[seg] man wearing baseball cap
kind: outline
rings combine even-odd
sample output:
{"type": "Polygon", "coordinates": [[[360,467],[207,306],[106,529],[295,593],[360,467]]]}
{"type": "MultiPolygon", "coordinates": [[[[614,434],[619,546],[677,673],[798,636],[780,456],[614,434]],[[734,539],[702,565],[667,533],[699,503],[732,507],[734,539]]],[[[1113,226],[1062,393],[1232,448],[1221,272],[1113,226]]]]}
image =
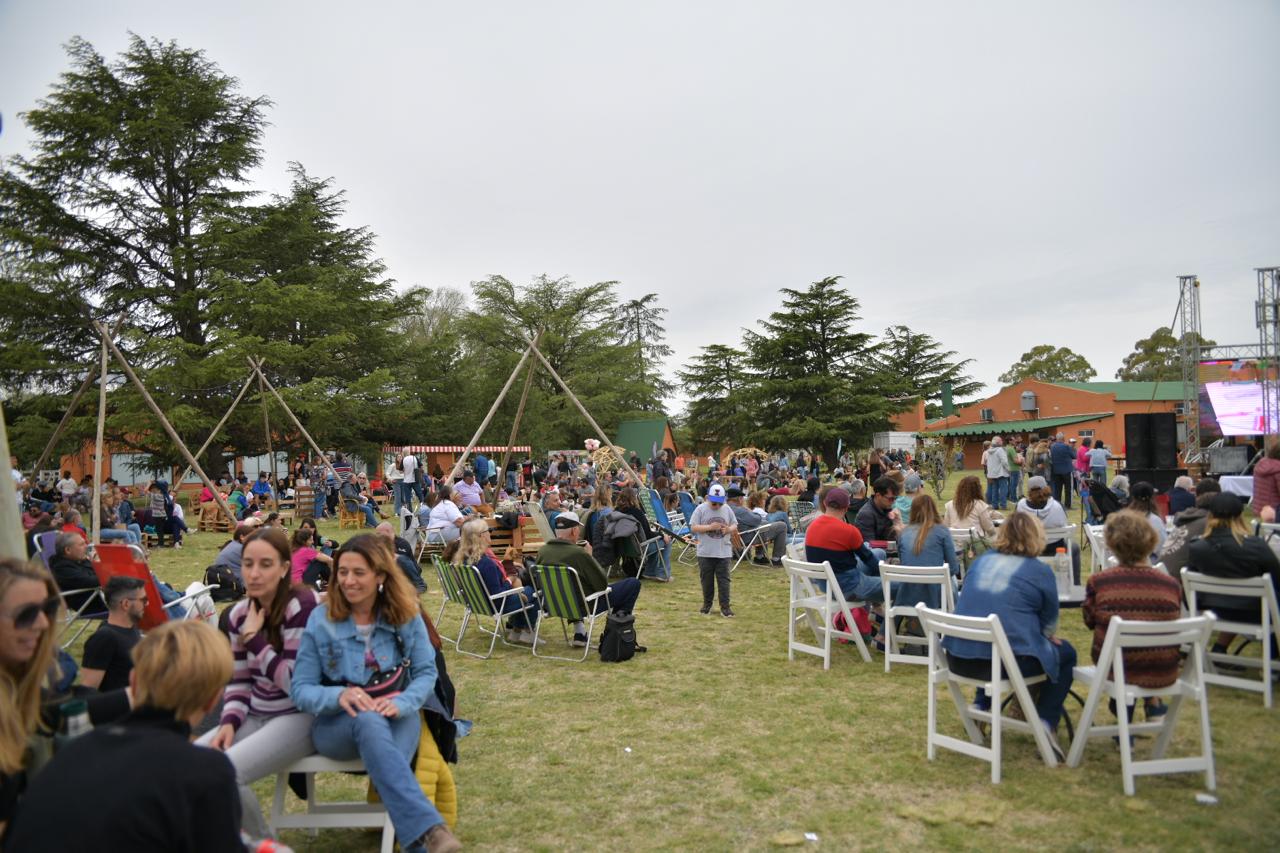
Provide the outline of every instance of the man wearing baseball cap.
{"type": "Polygon", "coordinates": [[[859,529],[847,523],[844,518],[850,502],[848,492],[836,486],[826,493],[821,514],[807,528],[805,538],[806,560],[814,563],[830,562],[845,599],[878,602],[883,601],[883,591],[879,575],[879,560],[865,541],[859,529]]]}
{"type": "Polygon", "coordinates": [[[713,483],[708,489],[704,502],[696,508],[689,519],[690,529],[697,537],[696,551],[702,588],[703,602],[700,611],[705,616],[711,609],[717,583],[719,587],[719,602],[722,616],[733,617],[730,601],[730,566],[733,554],[732,536],[738,532],[738,524],[732,509],[726,506],[726,489],[718,483],[713,483]]]}
{"type": "MultiPolygon", "coordinates": [[[[575,512],[561,512],[556,518],[553,525],[556,538],[546,543],[538,550],[537,563],[544,565],[568,566],[575,569],[579,575],[584,596],[589,596],[607,588],[610,593],[594,602],[597,610],[603,608],[605,597],[611,610],[632,613],[642,585],[637,578],[624,578],[608,584],[607,574],[591,554],[590,545],[578,546],[582,524],[575,512]]],[[[578,621],[574,626],[573,644],[581,647],[586,645],[587,641],[584,624],[578,621]]]]}

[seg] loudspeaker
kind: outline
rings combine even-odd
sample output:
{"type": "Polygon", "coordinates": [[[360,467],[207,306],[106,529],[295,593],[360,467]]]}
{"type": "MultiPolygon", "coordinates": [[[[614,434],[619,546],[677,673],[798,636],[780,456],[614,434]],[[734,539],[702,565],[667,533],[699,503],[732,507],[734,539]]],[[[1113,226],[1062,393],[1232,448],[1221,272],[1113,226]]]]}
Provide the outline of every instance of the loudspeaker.
{"type": "Polygon", "coordinates": [[[1146,482],[1151,484],[1158,493],[1166,493],[1172,488],[1176,478],[1187,474],[1187,469],[1183,468],[1153,469],[1136,469],[1127,466],[1123,473],[1129,477],[1131,486],[1139,482],[1146,482]]]}
{"type": "Polygon", "coordinates": [[[1126,414],[1124,420],[1126,469],[1149,469],[1153,467],[1153,459],[1150,422],[1151,414],[1126,414]]]}
{"type": "Polygon", "coordinates": [[[1149,414],[1151,431],[1152,462],[1152,468],[1163,469],[1175,468],[1178,464],[1177,456],[1178,448],[1176,416],[1170,412],[1149,414]]]}

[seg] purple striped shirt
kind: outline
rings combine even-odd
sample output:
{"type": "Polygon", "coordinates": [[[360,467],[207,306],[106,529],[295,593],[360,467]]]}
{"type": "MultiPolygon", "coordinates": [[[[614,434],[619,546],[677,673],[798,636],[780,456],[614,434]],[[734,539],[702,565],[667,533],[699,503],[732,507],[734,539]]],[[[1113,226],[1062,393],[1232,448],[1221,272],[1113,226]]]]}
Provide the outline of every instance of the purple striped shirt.
{"type": "Polygon", "coordinates": [[[297,712],[290,696],[290,684],[298,649],[310,614],[319,601],[314,592],[304,587],[290,591],[290,599],[285,608],[282,632],[282,650],[278,653],[268,641],[265,629],[246,642],[242,642],[240,630],[246,618],[250,602],[247,598],[233,605],[229,620],[231,645],[234,659],[233,676],[225,691],[223,709],[220,722],[238,728],[248,714],[270,717],[297,712]]]}

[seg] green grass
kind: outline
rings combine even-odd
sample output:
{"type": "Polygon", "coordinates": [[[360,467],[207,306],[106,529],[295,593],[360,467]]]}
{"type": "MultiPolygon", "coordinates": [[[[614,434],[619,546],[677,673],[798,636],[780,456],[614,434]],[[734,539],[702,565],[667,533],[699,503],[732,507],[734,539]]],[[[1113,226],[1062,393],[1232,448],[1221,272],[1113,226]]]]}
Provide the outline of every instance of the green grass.
{"type": "MultiPolygon", "coordinates": [[[[743,565],[733,576],[734,620],[700,615],[696,568],[678,564],[672,584],[646,583],[637,608],[637,633],[650,652],[623,664],[563,663],[532,658],[528,650],[502,647],[486,662],[451,653],[447,661],[458,691],[459,715],[475,721],[474,734],[460,742],[458,835],[471,850],[637,849],[725,850],[766,848],[780,831],[816,832],[820,840],[806,849],[903,848],[1258,849],[1280,845],[1275,805],[1280,794],[1278,711],[1264,711],[1259,695],[1214,688],[1210,698],[1220,805],[1197,805],[1204,777],[1190,774],[1139,779],[1136,798],[1122,796],[1118,754],[1108,741],[1091,743],[1081,769],[1046,769],[1026,736],[1006,737],[1003,784],[992,786],[986,764],[946,751],[935,762],[926,761],[924,667],[902,665],[885,675],[881,658],[864,665],[852,647],[840,646],[828,672],[814,656],[786,661],[786,580],[780,571],[743,565]]],[[[205,533],[190,538],[188,548],[156,552],[152,566],[177,587],[198,577],[225,536],[205,533]]],[[[328,829],[316,836],[290,831],[282,839],[303,851],[375,851],[376,833],[328,829]]],[[[1075,610],[1062,617],[1063,633],[1087,659],[1090,638],[1075,610]]],[[[322,776],[325,795],[363,796],[363,780],[322,776]]],[[[1193,705],[1179,723],[1174,756],[1195,742],[1193,705]]],[[[439,606],[438,582],[428,573],[431,590],[423,599],[433,618],[439,606]]],[[[939,718],[958,735],[953,708],[942,695],[939,718]]],[[[458,612],[451,611],[441,628],[456,632],[458,612]]],[[[258,786],[265,804],[271,782],[258,786]]]]}

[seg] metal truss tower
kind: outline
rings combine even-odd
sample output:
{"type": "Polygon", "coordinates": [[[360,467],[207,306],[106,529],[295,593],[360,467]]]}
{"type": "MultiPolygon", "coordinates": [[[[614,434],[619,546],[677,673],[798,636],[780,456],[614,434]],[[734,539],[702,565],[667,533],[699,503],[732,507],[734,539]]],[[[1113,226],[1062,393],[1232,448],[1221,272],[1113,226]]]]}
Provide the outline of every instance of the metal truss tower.
{"type": "Polygon", "coordinates": [[[1255,304],[1256,318],[1259,336],[1260,380],[1263,399],[1263,430],[1267,437],[1275,436],[1280,428],[1280,402],[1276,399],[1280,391],[1280,384],[1276,372],[1280,365],[1280,267],[1257,268],[1258,298],[1255,304]]]}
{"type": "Polygon", "coordinates": [[[1182,371],[1183,397],[1183,413],[1185,429],[1185,440],[1183,452],[1183,464],[1188,466],[1202,462],[1198,405],[1199,367],[1201,352],[1199,282],[1197,275],[1179,276],[1180,291],[1179,308],[1179,354],[1182,371]]]}

